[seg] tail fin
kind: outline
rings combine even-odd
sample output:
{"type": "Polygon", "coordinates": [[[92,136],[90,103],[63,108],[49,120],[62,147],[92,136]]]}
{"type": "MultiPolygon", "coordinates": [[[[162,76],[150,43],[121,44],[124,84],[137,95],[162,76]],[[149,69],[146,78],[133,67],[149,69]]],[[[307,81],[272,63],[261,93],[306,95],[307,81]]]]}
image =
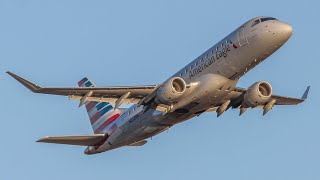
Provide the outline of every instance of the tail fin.
{"type": "MultiPolygon", "coordinates": [[[[89,116],[92,127],[95,134],[97,134],[106,133],[110,135],[116,128],[117,130],[117,124],[113,123],[120,115],[121,111],[117,109],[114,109],[112,105],[110,103],[106,102],[99,102],[89,101],[85,103],[86,109],[89,116]]],[[[82,80],[78,82],[79,87],[95,87],[94,83],[92,82],[87,78],[83,78],[82,80]]]]}

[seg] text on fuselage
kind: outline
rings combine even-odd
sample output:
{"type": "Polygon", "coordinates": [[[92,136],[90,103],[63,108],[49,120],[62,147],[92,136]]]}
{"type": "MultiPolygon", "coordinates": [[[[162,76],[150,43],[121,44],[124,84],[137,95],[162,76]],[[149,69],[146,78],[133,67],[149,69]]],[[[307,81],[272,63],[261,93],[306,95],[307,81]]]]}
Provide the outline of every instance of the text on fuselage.
{"type": "Polygon", "coordinates": [[[234,44],[233,44],[231,40],[227,40],[226,43],[222,43],[216,47],[215,54],[213,55],[205,61],[200,63],[199,65],[194,67],[194,68],[189,71],[189,77],[190,79],[196,76],[210,66],[217,60],[218,60],[222,58],[226,58],[231,50],[231,44],[235,50],[238,47],[234,44]]]}

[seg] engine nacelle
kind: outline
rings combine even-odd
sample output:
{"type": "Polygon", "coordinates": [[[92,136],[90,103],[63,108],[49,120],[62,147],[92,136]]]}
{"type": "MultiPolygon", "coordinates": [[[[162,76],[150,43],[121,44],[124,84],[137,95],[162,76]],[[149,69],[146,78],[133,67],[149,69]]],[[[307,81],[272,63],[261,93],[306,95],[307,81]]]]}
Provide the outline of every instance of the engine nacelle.
{"type": "Polygon", "coordinates": [[[250,86],[244,96],[243,105],[245,107],[255,107],[268,101],[272,95],[272,87],[268,82],[264,81],[259,81],[250,86]]]}
{"type": "Polygon", "coordinates": [[[174,77],[170,79],[158,89],[157,94],[157,98],[161,103],[169,105],[176,103],[182,96],[186,90],[186,84],[184,80],[182,78],[178,77],[174,77]]]}

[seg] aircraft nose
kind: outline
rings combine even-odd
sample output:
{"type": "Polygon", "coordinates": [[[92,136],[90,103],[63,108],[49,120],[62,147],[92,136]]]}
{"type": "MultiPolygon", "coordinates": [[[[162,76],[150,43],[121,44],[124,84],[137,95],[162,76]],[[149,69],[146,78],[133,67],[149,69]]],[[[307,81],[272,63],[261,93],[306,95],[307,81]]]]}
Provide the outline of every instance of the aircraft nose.
{"type": "Polygon", "coordinates": [[[288,36],[288,38],[292,35],[293,29],[291,25],[284,23],[282,24],[283,34],[287,36],[288,36]]]}
{"type": "Polygon", "coordinates": [[[291,37],[293,30],[292,26],[286,23],[281,22],[280,24],[279,22],[278,29],[280,35],[280,39],[284,42],[283,43],[285,42],[291,37]]]}

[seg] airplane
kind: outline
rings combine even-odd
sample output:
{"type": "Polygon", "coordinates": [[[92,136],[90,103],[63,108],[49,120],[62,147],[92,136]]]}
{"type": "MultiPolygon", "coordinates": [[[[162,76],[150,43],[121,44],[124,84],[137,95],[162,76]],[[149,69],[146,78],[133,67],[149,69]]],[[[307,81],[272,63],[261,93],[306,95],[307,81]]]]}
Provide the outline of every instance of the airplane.
{"type": "Polygon", "coordinates": [[[79,87],[41,87],[9,71],[7,73],[31,91],[37,93],[66,96],[71,100],[80,100],[79,107],[85,105],[94,133],[90,135],[70,136],[48,136],[38,140],[37,142],[73,145],[86,146],[84,153],[88,155],[100,153],[125,146],[142,146],[147,143],[147,139],[167,130],[175,125],[207,112],[216,112],[218,118],[228,109],[239,109],[241,115],[249,108],[263,108],[263,116],[276,105],[295,105],[303,102],[307,98],[310,87],[309,85],[301,98],[296,98],[274,95],[271,84],[265,81],[256,82],[246,89],[235,86],[241,77],[276,51],[291,37],[293,29],[289,24],[272,17],[255,17],[245,23],[231,33],[161,84],[156,85],[134,86],[99,87],[86,77],[78,82],[79,87]],[[128,108],[120,108],[123,103],[134,104],[128,108]]]}

